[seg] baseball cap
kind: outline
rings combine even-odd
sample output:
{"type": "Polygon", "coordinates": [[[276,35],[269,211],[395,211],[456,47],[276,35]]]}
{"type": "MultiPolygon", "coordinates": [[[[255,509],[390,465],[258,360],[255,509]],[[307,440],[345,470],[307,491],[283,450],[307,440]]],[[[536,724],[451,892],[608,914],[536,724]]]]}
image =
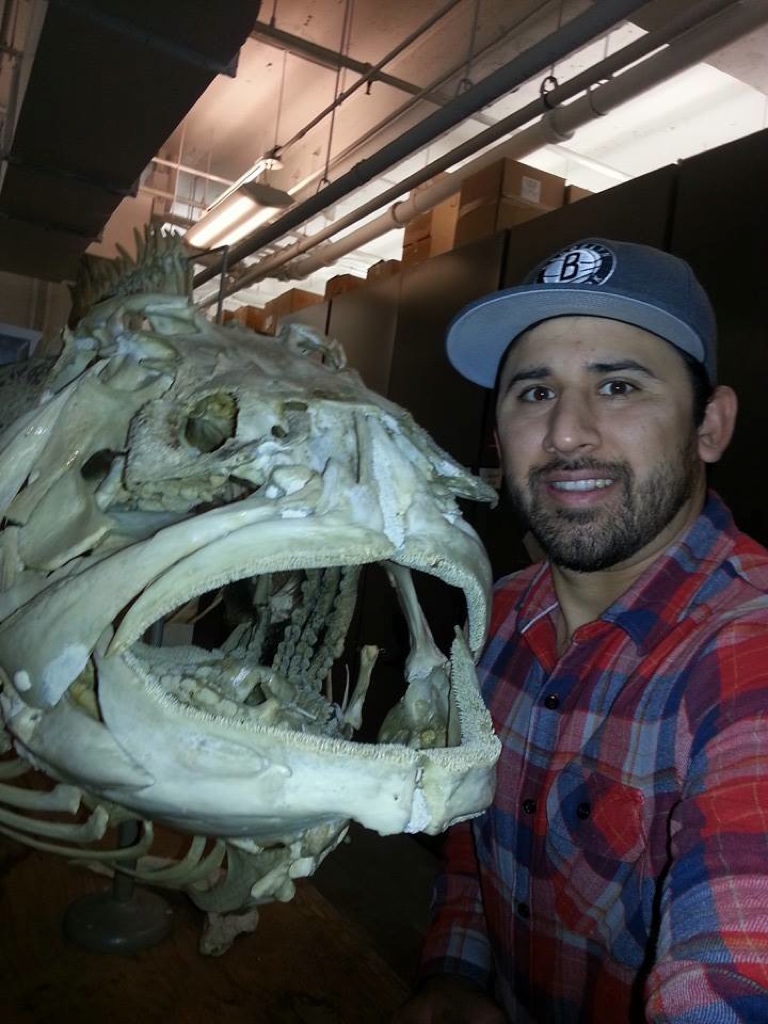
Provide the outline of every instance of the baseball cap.
{"type": "Polygon", "coordinates": [[[495,384],[499,363],[511,342],[524,331],[542,321],[565,314],[603,317],[628,323],[654,333],[703,365],[712,384],[716,378],[716,322],[711,303],[688,263],[674,255],[646,245],[591,237],[571,244],[547,258],[530,272],[521,285],[487,295],[462,309],[448,326],[447,355],[454,367],[469,380],[491,389],[495,384]]]}

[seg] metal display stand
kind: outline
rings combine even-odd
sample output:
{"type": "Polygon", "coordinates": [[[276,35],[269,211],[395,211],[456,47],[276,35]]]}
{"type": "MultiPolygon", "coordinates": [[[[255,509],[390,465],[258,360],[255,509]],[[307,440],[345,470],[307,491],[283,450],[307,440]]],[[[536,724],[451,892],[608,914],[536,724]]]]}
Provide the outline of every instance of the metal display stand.
{"type": "MultiPolygon", "coordinates": [[[[101,893],[89,894],[75,901],[66,911],[63,921],[64,936],[70,942],[94,952],[129,954],[154,946],[169,936],[173,925],[172,908],[162,897],[136,887],[134,879],[117,868],[111,889],[101,893]]],[[[138,820],[128,820],[119,826],[118,845],[123,848],[133,845],[139,837],[140,827],[138,820]]],[[[124,865],[131,869],[136,862],[132,861],[124,865]]]]}
{"type": "MultiPolygon", "coordinates": [[[[65,938],[74,944],[94,952],[129,954],[154,946],[169,936],[173,922],[171,906],[160,896],[137,887],[133,877],[116,866],[112,888],[101,893],[89,894],[76,900],[65,912],[62,926],[65,938]]],[[[134,818],[121,823],[118,828],[118,848],[125,849],[135,845],[140,836],[140,822],[134,818]]],[[[163,623],[156,623],[145,634],[144,641],[157,647],[161,645],[163,623]]],[[[125,862],[124,867],[130,870],[136,867],[136,860],[125,862]]]]}

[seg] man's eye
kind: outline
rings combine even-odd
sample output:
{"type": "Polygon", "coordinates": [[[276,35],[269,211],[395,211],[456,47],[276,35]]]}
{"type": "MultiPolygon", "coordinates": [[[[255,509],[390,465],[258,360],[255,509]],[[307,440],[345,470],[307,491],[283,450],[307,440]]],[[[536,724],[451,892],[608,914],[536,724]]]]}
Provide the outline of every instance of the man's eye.
{"type": "Polygon", "coordinates": [[[622,397],[628,395],[637,389],[635,386],[626,381],[618,380],[614,380],[604,383],[599,389],[599,394],[611,397],[622,397]]]}
{"type": "Polygon", "coordinates": [[[540,402],[550,400],[553,396],[553,389],[541,385],[537,385],[526,389],[519,395],[520,400],[527,402],[540,402]]]}

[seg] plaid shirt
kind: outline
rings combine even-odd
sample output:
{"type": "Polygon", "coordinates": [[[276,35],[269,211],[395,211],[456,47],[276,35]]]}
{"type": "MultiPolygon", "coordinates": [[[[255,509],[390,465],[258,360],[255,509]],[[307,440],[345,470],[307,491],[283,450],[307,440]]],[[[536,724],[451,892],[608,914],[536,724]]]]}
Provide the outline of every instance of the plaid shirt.
{"type": "Polygon", "coordinates": [[[534,566],[500,582],[496,592],[490,641],[482,661],[482,689],[503,746],[494,805],[480,817],[455,827],[447,840],[445,868],[436,882],[432,927],[426,941],[422,972],[455,972],[491,990],[511,1020],[549,1022],[673,1021],[682,1024],[768,1021],[768,552],[736,529],[725,506],[711,493],[703,512],[684,537],[655,562],[599,619],[580,627],[563,656],[557,657],[554,613],[558,605],[548,566],[534,566]]]}

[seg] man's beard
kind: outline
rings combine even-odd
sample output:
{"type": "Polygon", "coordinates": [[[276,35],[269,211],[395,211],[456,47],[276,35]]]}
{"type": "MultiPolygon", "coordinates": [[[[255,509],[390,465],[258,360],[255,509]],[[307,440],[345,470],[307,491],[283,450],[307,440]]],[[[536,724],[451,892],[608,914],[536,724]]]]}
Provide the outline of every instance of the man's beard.
{"type": "Polygon", "coordinates": [[[587,457],[572,461],[554,459],[546,466],[529,471],[526,488],[507,479],[507,486],[513,506],[551,561],[560,567],[584,573],[601,571],[629,559],[653,540],[672,520],[695,490],[694,459],[692,449],[694,442],[693,438],[670,458],[658,464],[645,480],[638,484],[630,467],[625,462],[601,462],[587,457]],[[550,508],[541,498],[542,477],[556,471],[585,471],[594,471],[595,478],[612,478],[623,493],[610,506],[587,509],[550,508]]]}

